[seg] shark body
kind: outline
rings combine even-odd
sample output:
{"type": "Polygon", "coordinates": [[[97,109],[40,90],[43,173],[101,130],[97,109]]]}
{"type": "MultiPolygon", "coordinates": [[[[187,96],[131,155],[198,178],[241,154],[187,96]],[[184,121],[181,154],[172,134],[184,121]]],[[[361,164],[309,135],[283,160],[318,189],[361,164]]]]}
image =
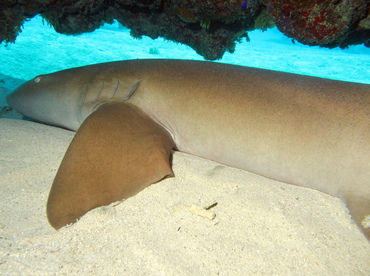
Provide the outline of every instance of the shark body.
{"type": "Polygon", "coordinates": [[[57,229],[75,221],[89,210],[132,196],[147,186],[173,174],[170,161],[172,150],[179,150],[287,183],[311,188],[344,199],[356,223],[370,240],[370,85],[338,81],[219,63],[178,60],[127,60],[74,68],[36,77],[22,85],[8,97],[9,104],[23,114],[38,121],[76,131],[76,136],[69,147],[58,171],[50,192],[47,208],[49,222],[57,229]]]}

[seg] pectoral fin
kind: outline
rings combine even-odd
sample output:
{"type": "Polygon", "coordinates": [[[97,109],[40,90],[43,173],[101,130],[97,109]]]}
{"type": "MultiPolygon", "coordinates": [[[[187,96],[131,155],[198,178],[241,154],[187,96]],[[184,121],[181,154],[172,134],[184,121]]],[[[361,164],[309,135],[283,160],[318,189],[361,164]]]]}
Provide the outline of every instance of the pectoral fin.
{"type": "Polygon", "coordinates": [[[54,228],[58,229],[68,224],[73,223],[91,209],[109,204],[132,196],[151,184],[157,182],[166,177],[173,175],[170,162],[170,158],[174,143],[168,132],[155,122],[138,108],[130,104],[124,103],[107,104],[94,112],[86,119],[77,132],[66,153],[57,173],[50,192],[47,207],[47,214],[49,222],[54,228]]]}

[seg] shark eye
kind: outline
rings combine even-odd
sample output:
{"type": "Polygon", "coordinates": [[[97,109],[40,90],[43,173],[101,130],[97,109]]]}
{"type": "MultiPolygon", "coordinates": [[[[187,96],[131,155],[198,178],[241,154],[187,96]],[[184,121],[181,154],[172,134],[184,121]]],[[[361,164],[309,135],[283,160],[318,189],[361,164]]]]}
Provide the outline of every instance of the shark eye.
{"type": "Polygon", "coordinates": [[[34,77],[34,82],[37,83],[38,83],[42,80],[41,79],[40,77],[36,77],[35,79],[34,77]]]}

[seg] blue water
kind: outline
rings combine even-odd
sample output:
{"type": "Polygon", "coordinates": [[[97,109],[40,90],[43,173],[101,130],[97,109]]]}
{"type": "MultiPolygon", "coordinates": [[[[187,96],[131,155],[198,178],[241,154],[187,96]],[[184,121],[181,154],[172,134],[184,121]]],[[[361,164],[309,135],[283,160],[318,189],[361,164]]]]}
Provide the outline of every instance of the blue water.
{"type": "MultiPolygon", "coordinates": [[[[38,75],[78,66],[110,61],[130,59],[159,58],[173,58],[204,60],[194,50],[187,46],[161,39],[153,40],[147,37],[140,40],[132,38],[128,29],[118,27],[118,23],[106,25],[92,33],[88,33],[77,36],[67,36],[56,33],[41,17],[37,16],[24,24],[22,33],[18,36],[15,44],[9,44],[1,43],[0,48],[0,108],[6,107],[5,96],[21,83],[38,75]]],[[[250,42],[244,41],[236,46],[236,51],[232,54],[226,53],[220,62],[288,72],[354,82],[366,83],[370,84],[370,49],[360,45],[351,47],[345,50],[305,46],[297,42],[293,44],[291,39],[282,34],[275,28],[264,32],[257,30],[249,33],[250,42]]]]}
{"type": "MultiPolygon", "coordinates": [[[[130,59],[161,58],[204,60],[194,50],[187,46],[161,39],[153,40],[147,37],[140,40],[132,38],[128,29],[119,28],[118,23],[106,25],[92,33],[88,33],[77,36],[67,36],[56,33],[41,17],[37,16],[24,24],[22,33],[18,36],[15,44],[9,44],[1,43],[0,48],[0,62],[1,66],[0,75],[0,117],[19,118],[20,115],[15,112],[10,113],[2,112],[7,105],[4,97],[20,84],[38,75],[78,66],[110,61],[130,59]]],[[[227,53],[217,62],[221,62],[308,75],[347,81],[365,83],[370,84],[370,49],[363,46],[353,46],[346,50],[336,49],[329,49],[305,46],[297,42],[293,44],[291,39],[282,34],[275,28],[264,32],[257,30],[249,33],[250,42],[244,41],[236,46],[236,50],[233,54],[227,53]]]]}
{"type": "MultiPolygon", "coordinates": [[[[18,37],[15,44],[0,45],[0,62],[2,66],[0,73],[20,79],[30,79],[35,75],[88,64],[117,60],[143,58],[174,58],[204,60],[188,46],[166,41],[162,39],[153,40],[147,37],[139,40],[130,37],[128,29],[119,29],[118,24],[106,25],[92,33],[83,34],[78,36],[67,36],[58,34],[40,17],[36,17],[25,24],[22,32],[18,37]]],[[[271,29],[265,32],[257,31],[249,32],[250,42],[244,41],[236,46],[236,50],[233,54],[227,53],[219,62],[235,64],[316,76],[341,80],[366,83],[370,83],[370,49],[363,46],[354,46],[347,50],[335,49],[328,49],[306,46],[297,42],[293,44],[290,38],[286,37],[276,29],[271,29]]]]}

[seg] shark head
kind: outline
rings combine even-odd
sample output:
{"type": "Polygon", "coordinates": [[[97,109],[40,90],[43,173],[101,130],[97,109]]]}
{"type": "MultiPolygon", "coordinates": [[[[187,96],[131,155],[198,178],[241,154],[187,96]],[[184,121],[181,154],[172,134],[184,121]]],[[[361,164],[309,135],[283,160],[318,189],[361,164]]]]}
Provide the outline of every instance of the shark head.
{"type": "Polygon", "coordinates": [[[77,130],[80,124],[79,120],[78,107],[81,96],[86,85],[73,75],[73,72],[67,72],[70,70],[66,70],[55,73],[37,76],[21,85],[7,96],[7,101],[10,106],[15,109],[23,115],[37,121],[73,130],[77,130]]]}
{"type": "Polygon", "coordinates": [[[134,93],[139,86],[142,80],[135,77],[128,77],[119,67],[102,65],[80,67],[59,71],[54,73],[37,76],[19,87],[7,97],[7,101],[10,106],[25,116],[40,122],[69,129],[76,131],[85,119],[93,112],[106,103],[126,101],[134,93]]]}

